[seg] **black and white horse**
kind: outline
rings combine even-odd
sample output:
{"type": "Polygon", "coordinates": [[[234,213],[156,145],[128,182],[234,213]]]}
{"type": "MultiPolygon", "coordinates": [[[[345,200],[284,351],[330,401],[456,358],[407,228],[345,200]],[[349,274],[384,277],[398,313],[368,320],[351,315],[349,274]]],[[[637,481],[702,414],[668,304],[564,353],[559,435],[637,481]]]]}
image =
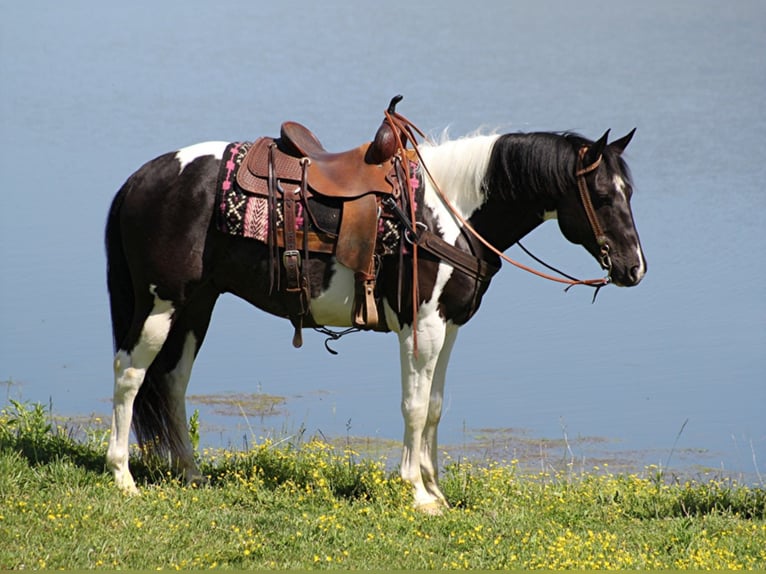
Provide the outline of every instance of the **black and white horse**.
{"type": "MultiPolygon", "coordinates": [[[[137,491],[128,465],[131,422],[138,441],[168,454],[176,471],[190,481],[202,480],[189,442],[185,395],[194,360],[203,342],[218,295],[229,292],[270,313],[285,317],[288,313],[283,296],[269,288],[269,248],[260,241],[224,234],[214,225],[215,189],[226,143],[209,141],[152,159],[129,178],[113,200],[106,228],[109,290],[115,350],[113,416],[107,461],[118,485],[126,491],[137,491]]],[[[422,145],[421,185],[416,197],[418,223],[448,242],[497,267],[501,261],[496,253],[467,238],[466,226],[447,207],[447,203],[492,245],[502,252],[547,219],[556,218],[565,238],[584,247],[609,273],[610,282],[620,286],[636,286],[645,274],[646,265],[630,206],[633,188],[622,154],[634,132],[608,144],[608,132],[595,143],[576,134],[539,133],[474,136],[422,145]],[[604,236],[596,240],[594,223],[604,236]]],[[[447,504],[437,482],[437,438],[448,360],[459,328],[475,314],[488,284],[419,249],[416,315],[411,296],[402,296],[399,265],[406,267],[404,277],[412,277],[412,254],[382,257],[377,285],[383,300],[387,329],[397,333],[400,345],[404,431],[401,476],[413,486],[415,507],[435,513],[447,504]]],[[[307,262],[311,278],[310,325],[350,327],[354,285],[353,273],[329,255],[317,254],[307,262]]]]}

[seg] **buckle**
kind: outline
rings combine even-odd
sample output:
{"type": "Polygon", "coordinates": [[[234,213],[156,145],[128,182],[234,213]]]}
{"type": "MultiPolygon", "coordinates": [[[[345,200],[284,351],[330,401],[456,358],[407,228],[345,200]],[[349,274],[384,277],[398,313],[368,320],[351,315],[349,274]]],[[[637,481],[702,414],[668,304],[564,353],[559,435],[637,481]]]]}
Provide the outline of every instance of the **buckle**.
{"type": "Polygon", "coordinates": [[[297,250],[286,250],[283,254],[283,265],[287,266],[287,262],[288,258],[295,257],[297,265],[301,265],[301,253],[297,250]]]}

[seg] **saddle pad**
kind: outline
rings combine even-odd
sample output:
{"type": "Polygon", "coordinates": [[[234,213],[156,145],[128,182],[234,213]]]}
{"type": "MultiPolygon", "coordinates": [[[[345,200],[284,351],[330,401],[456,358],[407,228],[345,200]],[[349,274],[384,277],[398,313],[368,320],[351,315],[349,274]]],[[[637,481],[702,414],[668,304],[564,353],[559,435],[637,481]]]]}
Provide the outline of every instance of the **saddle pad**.
{"type": "Polygon", "coordinates": [[[217,227],[221,232],[232,235],[248,237],[266,242],[268,235],[268,205],[264,199],[245,194],[240,191],[236,183],[236,175],[252,142],[236,142],[228,145],[224,152],[219,173],[218,184],[216,188],[216,221],[217,227]]]}
{"type": "MultiPolygon", "coordinates": [[[[243,164],[245,157],[253,142],[235,142],[229,144],[224,151],[216,187],[215,227],[223,233],[253,239],[267,243],[269,235],[269,208],[267,198],[243,190],[236,181],[240,168],[247,169],[243,164]]],[[[330,199],[316,197],[310,200],[309,230],[323,239],[325,243],[331,245],[339,230],[341,213],[340,204],[330,199]]],[[[378,253],[385,255],[398,252],[400,233],[398,223],[384,212],[378,221],[378,253]]],[[[296,217],[296,229],[302,231],[305,215],[303,206],[299,202],[296,217]]],[[[282,228],[284,221],[282,209],[282,200],[277,202],[276,225],[278,230],[282,228]]],[[[326,246],[319,251],[328,251],[326,246]]]]}

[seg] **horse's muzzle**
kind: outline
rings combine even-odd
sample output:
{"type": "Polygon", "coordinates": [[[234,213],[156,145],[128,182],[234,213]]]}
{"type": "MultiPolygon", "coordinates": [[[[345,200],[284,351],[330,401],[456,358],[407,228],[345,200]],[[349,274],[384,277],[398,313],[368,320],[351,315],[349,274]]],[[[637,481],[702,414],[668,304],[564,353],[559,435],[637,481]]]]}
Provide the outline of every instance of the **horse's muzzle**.
{"type": "Polygon", "coordinates": [[[638,285],[644,277],[646,268],[644,264],[632,266],[620,272],[613,268],[610,277],[611,282],[616,285],[622,287],[630,287],[638,285]]]}

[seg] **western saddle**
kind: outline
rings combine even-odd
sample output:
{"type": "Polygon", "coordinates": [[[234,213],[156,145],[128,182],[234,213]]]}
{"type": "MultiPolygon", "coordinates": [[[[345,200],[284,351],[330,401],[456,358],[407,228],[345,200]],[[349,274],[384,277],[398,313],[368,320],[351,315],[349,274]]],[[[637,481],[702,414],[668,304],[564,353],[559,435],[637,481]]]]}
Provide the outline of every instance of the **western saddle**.
{"type": "Polygon", "coordinates": [[[279,276],[275,269],[280,247],[286,282],[284,289],[289,295],[288,315],[295,328],[293,346],[300,347],[302,343],[301,331],[305,317],[309,316],[310,286],[304,264],[311,252],[333,253],[338,262],[352,270],[355,278],[355,297],[352,312],[352,324],[359,329],[386,328],[381,321],[376,299],[376,245],[381,204],[388,197],[398,200],[404,195],[409,198],[409,188],[402,167],[410,124],[392,120],[403,117],[395,113],[395,106],[403,98],[397,95],[391,102],[384,120],[372,141],[345,152],[329,153],[310,130],[297,122],[282,123],[279,139],[261,137],[250,147],[237,174],[237,183],[246,191],[266,197],[269,203],[269,247],[272,260],[271,288],[280,289],[279,276]],[[338,205],[340,212],[340,224],[336,235],[309,229],[310,211],[308,199],[317,196],[338,205]],[[276,208],[281,200],[284,224],[278,230],[276,208]],[[303,214],[302,230],[296,215],[300,209],[303,214]]]}

